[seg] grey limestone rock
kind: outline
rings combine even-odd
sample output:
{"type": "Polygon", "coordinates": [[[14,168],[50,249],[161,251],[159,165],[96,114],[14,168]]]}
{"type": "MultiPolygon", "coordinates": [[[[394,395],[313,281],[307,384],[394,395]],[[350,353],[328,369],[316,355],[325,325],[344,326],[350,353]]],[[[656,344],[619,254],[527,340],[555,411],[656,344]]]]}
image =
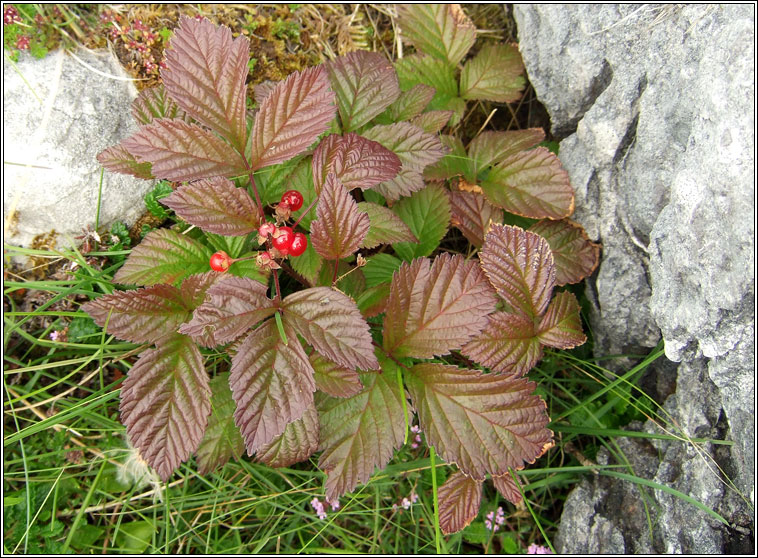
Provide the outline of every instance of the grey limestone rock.
{"type": "MultiPolygon", "coordinates": [[[[727,528],[673,495],[655,490],[655,504],[660,506],[650,547],[633,542],[647,536],[630,513],[614,508],[611,495],[620,481],[608,479],[585,481],[568,500],[561,528],[563,551],[592,552],[615,540],[616,552],[722,552],[736,549],[734,525],[751,527],[745,499],[754,504],[754,401],[755,308],[754,301],[755,135],[755,5],[661,5],[515,6],[521,52],[532,85],[551,116],[554,134],[560,139],[560,157],[576,191],[576,218],[603,247],[600,269],[588,282],[587,293],[593,305],[591,317],[597,354],[645,353],[663,338],[667,359],[678,363],[676,391],[665,404],[686,435],[734,440],[734,446],[696,446],[682,442],[658,443],[647,467],[650,479],[678,490],[719,511],[735,524],[727,528]],[[566,535],[581,525],[582,540],[572,547],[566,535]],[[576,499],[590,499],[583,516],[575,517],[576,499]],[[734,488],[724,487],[724,473],[736,484],[734,488]],[[617,531],[599,526],[609,521],[617,531]],[[611,533],[620,532],[624,545],[611,533]],[[586,524],[598,525],[595,533],[586,524]]],[[[660,432],[652,423],[644,428],[660,432]]]]}
{"type": "MultiPolygon", "coordinates": [[[[89,225],[95,225],[102,168],[95,156],[105,148],[118,142],[137,129],[130,115],[131,102],[137,94],[136,87],[110,52],[80,50],[71,55],[59,50],[38,61],[25,54],[16,65],[5,59],[3,69],[4,139],[4,165],[3,198],[6,242],[27,247],[36,236],[56,230],[58,246],[68,246],[89,225]]],[[[133,223],[144,210],[143,195],[151,186],[151,182],[105,171],[103,175],[100,209],[100,226],[108,226],[115,220],[133,223]]]]}

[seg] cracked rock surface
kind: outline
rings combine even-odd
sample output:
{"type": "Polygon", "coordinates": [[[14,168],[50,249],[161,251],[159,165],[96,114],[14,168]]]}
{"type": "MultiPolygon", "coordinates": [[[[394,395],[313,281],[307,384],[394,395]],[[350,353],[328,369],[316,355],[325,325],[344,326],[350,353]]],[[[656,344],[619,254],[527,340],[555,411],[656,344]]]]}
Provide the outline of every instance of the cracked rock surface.
{"type": "MultiPolygon", "coordinates": [[[[755,8],[751,5],[649,5],[515,6],[520,48],[531,84],[551,116],[554,133],[560,141],[560,157],[576,191],[576,219],[603,248],[601,265],[587,285],[596,354],[645,354],[663,338],[667,360],[657,367],[660,373],[677,363],[675,393],[659,392],[665,406],[687,435],[732,440],[733,446],[654,441],[652,453],[636,441],[624,441],[625,454],[639,460],[635,473],[689,495],[724,516],[732,525],[725,526],[683,500],[661,491],[651,491],[652,532],[648,529],[644,506],[630,503],[639,489],[620,480],[603,478],[584,481],[568,499],[561,524],[559,550],[566,552],[753,552],[749,504],[754,505],[754,357],[755,73],[755,8]],[[727,476],[735,487],[724,487],[727,476]]],[[[660,428],[649,422],[641,428],[660,433],[660,428]]]]}
{"type": "MultiPolygon", "coordinates": [[[[59,49],[39,61],[23,53],[18,63],[13,64],[5,57],[3,72],[4,129],[3,133],[4,155],[3,208],[5,221],[5,242],[28,247],[36,236],[56,230],[58,247],[74,244],[74,237],[82,234],[82,228],[95,225],[102,167],[95,158],[99,152],[125,138],[137,128],[130,115],[131,102],[137,95],[136,88],[115,57],[106,51],[91,52],[80,49],[71,57],[59,49]],[[8,219],[10,212],[16,217],[8,219]]],[[[132,224],[144,210],[143,195],[152,186],[152,182],[106,171],[103,175],[100,208],[100,226],[108,226],[117,219],[132,224]]]]}

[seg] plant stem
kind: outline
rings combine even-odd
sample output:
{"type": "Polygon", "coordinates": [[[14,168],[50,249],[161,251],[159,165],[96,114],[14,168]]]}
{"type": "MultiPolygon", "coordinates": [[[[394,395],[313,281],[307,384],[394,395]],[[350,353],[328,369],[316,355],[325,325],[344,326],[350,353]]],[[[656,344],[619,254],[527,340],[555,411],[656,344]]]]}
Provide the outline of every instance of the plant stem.
{"type": "Polygon", "coordinates": [[[335,262],[334,271],[332,279],[332,285],[334,286],[336,283],[338,272],[339,259],[336,259],[335,262]]]}
{"type": "Polygon", "coordinates": [[[292,226],[293,230],[309,212],[314,206],[317,202],[318,201],[318,197],[316,197],[310,204],[301,214],[292,226]]]}
{"type": "Polygon", "coordinates": [[[245,165],[253,192],[258,209],[261,221],[265,221],[265,215],[263,207],[256,185],[253,174],[255,174],[249,163],[244,153],[241,153],[243,161],[245,165]]]}
{"type": "Polygon", "coordinates": [[[435,450],[433,446],[429,445],[430,455],[430,462],[433,490],[433,502],[434,518],[435,538],[436,550],[437,554],[441,554],[441,547],[440,543],[441,537],[439,522],[438,493],[437,487],[435,450]]]}
{"type": "Polygon", "coordinates": [[[274,283],[276,291],[276,301],[280,301],[281,299],[281,295],[279,283],[278,278],[278,270],[274,268],[273,273],[274,283]]]}

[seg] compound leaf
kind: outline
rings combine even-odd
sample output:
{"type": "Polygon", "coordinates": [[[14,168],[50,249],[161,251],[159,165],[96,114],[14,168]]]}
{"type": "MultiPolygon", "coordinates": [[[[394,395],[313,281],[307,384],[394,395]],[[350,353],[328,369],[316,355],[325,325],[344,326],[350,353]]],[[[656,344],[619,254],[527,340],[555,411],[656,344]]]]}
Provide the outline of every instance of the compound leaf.
{"type": "Polygon", "coordinates": [[[332,397],[350,397],[360,392],[363,386],[360,382],[358,373],[353,369],[344,367],[330,361],[314,351],[309,358],[314,370],[314,375],[317,389],[332,397]]]}
{"type": "Polygon", "coordinates": [[[587,340],[582,330],[579,305],[574,295],[566,290],[556,294],[539,324],[537,333],[539,341],[545,345],[560,349],[570,349],[582,344],[587,340]]]}
{"type": "Polygon", "coordinates": [[[484,480],[486,474],[501,475],[508,473],[508,468],[521,468],[525,463],[531,463],[552,446],[552,432],[546,428],[549,421],[544,400],[534,394],[535,384],[521,377],[488,374],[435,363],[414,365],[407,374],[405,383],[418,414],[419,422],[427,440],[448,463],[456,463],[462,472],[476,480],[484,480]]]}
{"type": "Polygon", "coordinates": [[[397,358],[407,357],[428,358],[446,354],[461,347],[484,329],[487,324],[487,315],[494,311],[497,298],[480,267],[473,261],[467,261],[460,255],[441,254],[433,261],[420,258],[409,264],[405,262],[393,277],[384,322],[383,336],[385,349],[397,358]]]}
{"type": "MultiPolygon", "coordinates": [[[[412,54],[396,61],[395,66],[400,86],[404,91],[418,84],[423,84],[434,88],[436,92],[435,101],[441,100],[447,100],[458,97],[458,85],[455,75],[454,69],[441,59],[426,55],[412,54]]],[[[433,101],[429,106],[434,108],[435,102],[433,101]]]]}
{"type": "Polygon", "coordinates": [[[491,283],[513,310],[528,319],[532,320],[543,314],[548,305],[555,282],[555,268],[551,251],[547,242],[540,236],[517,227],[497,224],[493,224],[486,236],[484,245],[479,254],[482,267],[491,283]]]}
{"type": "Polygon", "coordinates": [[[176,103],[172,98],[167,95],[164,85],[157,86],[142,90],[132,103],[131,113],[133,117],[139,124],[144,125],[150,124],[153,120],[161,118],[174,118],[186,120],[187,116],[185,112],[176,103]]]}
{"type": "Polygon", "coordinates": [[[491,203],[512,213],[526,217],[538,219],[561,219],[571,214],[574,209],[574,195],[567,173],[556,156],[544,147],[537,147],[528,151],[523,151],[509,157],[494,167],[480,186],[491,203]]]}
{"type": "Polygon", "coordinates": [[[521,504],[523,498],[520,488],[519,490],[520,483],[517,476],[513,477],[509,474],[492,477],[493,484],[497,491],[507,500],[515,505],[521,504]]]}
{"type": "Polygon", "coordinates": [[[466,150],[460,138],[448,135],[440,136],[441,141],[448,149],[448,153],[433,165],[428,166],[424,172],[424,177],[429,180],[443,180],[459,176],[463,176],[469,181],[476,182],[476,173],[475,162],[467,155],[466,150]]]}
{"type": "Polygon", "coordinates": [[[209,179],[203,179],[180,187],[169,196],[160,200],[163,204],[175,211],[177,215],[187,222],[198,227],[206,232],[228,236],[243,236],[257,230],[259,224],[258,209],[253,201],[244,189],[235,187],[233,183],[224,177],[217,176],[209,179]]]}
{"type": "Polygon", "coordinates": [[[289,423],[282,434],[260,448],[256,455],[256,460],[272,467],[286,467],[305,460],[317,451],[319,442],[319,417],[314,404],[306,409],[301,418],[289,423]]]}
{"type": "Polygon", "coordinates": [[[325,287],[314,287],[291,294],[284,299],[282,306],[284,322],[290,326],[321,354],[336,363],[352,369],[375,370],[378,366],[374,353],[368,325],[352,299],[336,290],[325,287]]]}
{"type": "Polygon", "coordinates": [[[335,114],[334,96],[323,68],[319,66],[292,73],[284,81],[279,83],[263,100],[257,113],[252,131],[252,143],[251,166],[253,170],[269,165],[283,162],[303,152],[327,129],[335,114]]]}
{"type": "Polygon", "coordinates": [[[418,242],[402,242],[393,244],[396,253],[405,260],[409,261],[418,257],[428,256],[436,249],[448,230],[451,217],[451,210],[450,201],[445,190],[437,186],[428,186],[409,197],[402,199],[393,206],[393,210],[409,228],[414,236],[418,239],[418,242]]]}
{"type": "Polygon", "coordinates": [[[582,226],[568,219],[558,221],[544,220],[534,224],[528,230],[545,238],[550,246],[556,267],[556,285],[561,286],[567,284],[577,283],[593,273],[599,262],[600,245],[593,242],[589,239],[582,226]]]}
{"type": "Polygon", "coordinates": [[[138,449],[142,458],[155,469],[162,480],[166,481],[174,469],[197,449],[203,437],[211,407],[211,392],[201,353],[190,338],[175,334],[159,343],[156,348],[144,351],[129,372],[121,388],[120,415],[131,444],[138,449]]]}
{"type": "Polygon", "coordinates": [[[396,74],[389,62],[379,53],[356,50],[325,64],[328,72],[332,88],[336,94],[338,108],[343,130],[347,132],[357,130],[382,112],[397,99],[400,93],[396,74]]]}
{"type": "Polygon", "coordinates": [[[317,219],[311,223],[311,241],[316,252],[325,259],[336,260],[350,256],[360,247],[369,230],[370,224],[369,216],[364,212],[359,210],[358,205],[334,174],[330,173],[327,177],[316,210],[317,219]]]}
{"type": "Polygon", "coordinates": [[[445,535],[457,532],[463,529],[475,519],[480,509],[482,489],[482,481],[475,480],[456,470],[438,489],[439,520],[440,528],[445,535]]]}
{"type": "Polygon", "coordinates": [[[366,284],[368,288],[384,283],[389,283],[392,279],[394,274],[403,262],[396,257],[385,253],[380,253],[367,258],[367,263],[362,269],[366,280],[366,284]]]}
{"type": "Polygon", "coordinates": [[[124,147],[123,142],[112,146],[108,147],[97,155],[98,162],[110,171],[133,176],[137,178],[148,179],[153,179],[154,177],[151,170],[152,166],[149,162],[140,162],[124,147]]]}
{"type": "Polygon", "coordinates": [[[315,151],[312,160],[314,184],[317,193],[319,195],[329,173],[334,173],[348,191],[357,188],[365,190],[385,181],[393,179],[401,169],[401,163],[397,155],[377,142],[370,140],[351,132],[342,136],[335,134],[330,135],[321,141],[315,151]]]}
{"type": "Polygon", "coordinates": [[[398,20],[403,38],[419,50],[436,58],[444,60],[453,68],[464,58],[476,40],[476,27],[464,12],[459,4],[407,4],[399,7],[398,14],[398,20]]]}
{"type": "Polygon", "coordinates": [[[244,442],[238,429],[234,422],[234,415],[235,405],[229,385],[229,372],[224,372],[215,377],[210,382],[211,394],[211,412],[205,434],[196,452],[200,475],[206,475],[221,467],[231,459],[239,457],[244,452],[244,442]]]}
{"type": "Polygon", "coordinates": [[[181,295],[185,305],[192,310],[196,309],[199,306],[205,301],[207,290],[213,285],[218,282],[228,279],[230,275],[221,274],[214,271],[210,271],[205,273],[192,275],[186,278],[182,283],[180,289],[181,295]]]}
{"type": "Polygon", "coordinates": [[[430,110],[415,117],[410,120],[410,124],[417,126],[426,132],[434,134],[438,133],[447,125],[454,113],[452,110],[430,110]]]}
{"type": "Polygon", "coordinates": [[[407,91],[403,91],[394,103],[388,107],[387,112],[390,122],[397,122],[411,119],[421,114],[424,109],[431,101],[435,94],[435,89],[430,86],[422,84],[417,84],[407,91]]]}
{"type": "Polygon", "coordinates": [[[105,327],[107,322],[107,332],[121,339],[136,343],[153,343],[165,335],[175,333],[178,327],[190,318],[191,310],[185,303],[178,288],[164,284],[158,284],[145,288],[128,291],[117,291],[111,294],[102,296],[83,305],[81,309],[88,313],[100,327],[105,327]]]}
{"type": "Polygon", "coordinates": [[[483,195],[471,192],[453,191],[449,193],[452,212],[451,224],[460,230],[470,243],[480,249],[491,223],[501,223],[505,214],[502,210],[489,204],[483,195]]]}
{"type": "Polygon", "coordinates": [[[524,375],[542,358],[542,348],[535,329],[533,320],[519,314],[498,312],[489,316],[489,321],[486,327],[480,335],[473,339],[462,349],[462,354],[494,371],[510,374],[524,375]]]}
{"type": "Polygon", "coordinates": [[[323,450],[318,466],[327,473],[326,496],[332,501],[360,484],[367,482],[376,467],[382,468],[391,460],[394,450],[402,445],[405,434],[405,423],[400,393],[394,375],[385,374],[363,374],[359,377],[365,388],[356,395],[346,398],[319,397],[317,404],[321,429],[321,440],[318,449],[323,450]]]}
{"type": "Polygon", "coordinates": [[[234,416],[235,424],[239,427],[249,455],[263,447],[284,432],[286,425],[302,417],[308,407],[312,405],[315,386],[312,367],[293,329],[286,322],[282,325],[289,343],[285,345],[280,336],[274,319],[269,319],[249,334],[232,360],[230,384],[237,407],[234,416]]]}
{"type": "Polygon", "coordinates": [[[165,52],[166,67],[160,73],[167,92],[179,106],[196,120],[225,137],[239,153],[243,152],[247,136],[246,123],[246,80],[248,72],[249,40],[243,36],[233,39],[231,30],[227,27],[215,25],[205,18],[199,20],[181,15],[178,27],[175,31],[165,52]]]}
{"type": "Polygon", "coordinates": [[[369,230],[363,241],[362,247],[369,249],[373,248],[381,244],[389,244],[401,242],[410,242],[415,243],[419,241],[398,215],[391,210],[383,206],[368,202],[361,202],[357,204],[359,210],[364,212],[369,216],[370,224],[369,230]]]}
{"type": "Polygon", "coordinates": [[[395,201],[402,197],[409,196],[414,192],[424,189],[425,185],[422,174],[415,170],[401,169],[397,176],[391,180],[380,183],[373,188],[374,191],[382,195],[386,200],[395,201]]]}
{"type": "Polygon", "coordinates": [[[523,74],[524,68],[520,54],[515,46],[490,44],[484,46],[475,57],[467,62],[463,68],[460,81],[461,97],[467,100],[486,100],[504,103],[513,102],[519,99],[526,84],[523,74]]]}
{"type": "Polygon", "coordinates": [[[211,347],[233,341],[257,324],[272,315],[275,311],[274,302],[266,296],[267,287],[260,282],[244,277],[227,277],[226,279],[215,284],[206,291],[207,301],[196,308],[191,320],[180,328],[180,333],[190,336],[204,346],[211,347]]]}
{"type": "Polygon", "coordinates": [[[413,170],[421,173],[426,166],[434,163],[446,154],[447,150],[442,144],[437,136],[423,131],[418,127],[406,122],[400,122],[395,124],[385,125],[377,125],[364,132],[363,136],[379,143],[396,154],[401,161],[403,170],[413,170]]]}
{"type": "Polygon", "coordinates": [[[176,181],[187,181],[216,176],[238,176],[246,172],[245,164],[238,153],[225,142],[209,131],[197,125],[174,119],[156,119],[149,125],[141,127],[139,131],[123,141],[122,144],[138,161],[152,163],[152,172],[156,177],[176,181]]]}
{"type": "Polygon", "coordinates": [[[169,229],[158,229],[148,233],[141,243],[134,248],[124,264],[114,276],[113,281],[117,283],[147,286],[161,283],[176,284],[189,275],[208,271],[209,267],[210,250],[198,242],[186,236],[169,229]]]}
{"type": "Polygon", "coordinates": [[[544,130],[540,128],[531,128],[523,130],[514,130],[505,132],[491,131],[486,131],[479,134],[471,142],[468,149],[469,155],[479,170],[500,162],[527,149],[531,149],[544,140],[545,136],[544,130]]]}

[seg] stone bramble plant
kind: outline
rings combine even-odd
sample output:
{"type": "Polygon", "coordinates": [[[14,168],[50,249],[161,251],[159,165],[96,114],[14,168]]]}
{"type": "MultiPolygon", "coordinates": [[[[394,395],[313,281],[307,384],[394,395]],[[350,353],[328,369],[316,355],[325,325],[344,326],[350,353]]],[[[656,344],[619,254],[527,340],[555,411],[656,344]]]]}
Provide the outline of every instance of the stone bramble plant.
{"type": "MultiPolygon", "coordinates": [[[[203,474],[244,452],[273,467],[289,466],[321,451],[317,464],[326,474],[326,496],[330,501],[368,481],[375,468],[383,468],[406,439],[414,412],[430,446],[457,470],[439,490],[440,523],[445,533],[462,529],[478,512],[482,482],[490,477],[506,498],[517,502],[521,493],[510,471],[525,467],[553,445],[545,403],[525,375],[541,357],[543,346],[568,349],[584,342],[577,300],[565,290],[553,296],[554,286],[581,280],[596,264],[575,265],[576,254],[598,254],[577,226],[536,209],[529,217],[544,218],[532,231],[501,224],[505,210],[524,214],[489,190],[528,187],[538,199],[543,176],[563,173],[555,157],[541,152],[532,167],[510,167],[508,161],[537,142],[514,143],[512,134],[490,136],[471,158],[481,162],[475,173],[449,164],[452,151],[438,135],[452,113],[424,110],[429,99],[415,87],[402,92],[394,69],[379,53],[355,52],[255,89],[257,111],[246,112],[247,40],[205,20],[182,18],[167,50],[162,87],[143,91],[134,103],[133,114],[142,127],[134,135],[98,155],[108,170],[183,183],[161,202],[195,230],[157,229],[134,248],[113,282],[140,288],[116,291],[84,304],[84,309],[111,335],[146,345],[121,387],[120,413],[130,441],[164,480],[194,453],[203,474]],[[429,259],[450,226],[451,219],[480,250],[479,261],[445,253],[429,259]],[[511,178],[476,191],[460,191],[456,186],[489,177],[500,169],[511,178]],[[443,361],[453,350],[488,370],[456,367],[443,361]],[[287,272],[291,283],[280,282],[280,272],[287,272]],[[382,267],[388,257],[399,263],[382,267]]],[[[564,173],[543,189],[570,189],[564,173]]]]}

